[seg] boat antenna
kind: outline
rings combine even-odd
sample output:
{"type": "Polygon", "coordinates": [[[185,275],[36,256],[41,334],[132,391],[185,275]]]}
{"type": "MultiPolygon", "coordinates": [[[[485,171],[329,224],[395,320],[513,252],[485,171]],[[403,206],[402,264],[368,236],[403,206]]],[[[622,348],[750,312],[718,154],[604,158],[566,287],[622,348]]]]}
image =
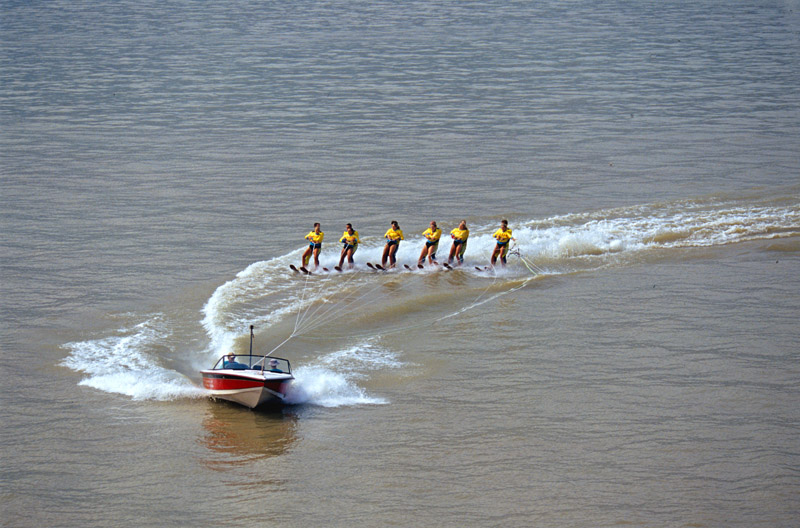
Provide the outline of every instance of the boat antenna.
{"type": "Polygon", "coordinates": [[[253,352],[254,329],[254,325],[250,325],[250,356],[252,356],[253,352]]]}

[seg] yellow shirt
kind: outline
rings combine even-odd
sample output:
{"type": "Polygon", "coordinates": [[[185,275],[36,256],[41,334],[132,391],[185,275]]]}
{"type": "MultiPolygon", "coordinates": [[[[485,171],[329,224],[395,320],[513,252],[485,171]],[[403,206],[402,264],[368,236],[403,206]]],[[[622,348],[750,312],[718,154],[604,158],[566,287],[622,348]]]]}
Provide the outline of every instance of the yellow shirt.
{"type": "Polygon", "coordinates": [[[433,229],[429,228],[422,233],[425,238],[432,242],[438,241],[441,236],[441,229],[437,228],[436,230],[431,230],[433,229]]]}
{"type": "Polygon", "coordinates": [[[360,239],[359,236],[358,231],[354,230],[353,234],[351,236],[346,230],[343,234],[339,241],[346,243],[349,245],[354,245],[360,243],[360,239]]]}
{"type": "Polygon", "coordinates": [[[318,244],[322,242],[324,236],[323,232],[316,233],[315,231],[311,231],[308,235],[305,236],[306,239],[315,244],[318,244]]]}
{"type": "Polygon", "coordinates": [[[466,241],[469,235],[469,229],[464,229],[456,228],[451,231],[451,233],[452,237],[457,240],[466,241]]]}
{"type": "Polygon", "coordinates": [[[388,238],[388,239],[393,241],[398,240],[404,240],[403,232],[399,229],[396,230],[391,228],[385,233],[384,238],[388,238]]]}
{"type": "Polygon", "coordinates": [[[505,232],[500,228],[494,233],[493,237],[499,242],[502,243],[508,242],[512,237],[512,231],[509,227],[505,232]]]}

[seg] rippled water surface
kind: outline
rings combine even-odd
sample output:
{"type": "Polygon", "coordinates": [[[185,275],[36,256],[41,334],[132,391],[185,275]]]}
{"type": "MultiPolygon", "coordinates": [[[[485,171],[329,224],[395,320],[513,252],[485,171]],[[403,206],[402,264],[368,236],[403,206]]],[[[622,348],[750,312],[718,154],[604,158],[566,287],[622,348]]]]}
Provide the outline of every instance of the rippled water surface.
{"type": "Polygon", "coordinates": [[[3,526],[651,526],[796,526],[800,515],[800,369],[800,150],[800,3],[775,2],[357,2],[3,2],[0,6],[0,334],[3,356],[0,509],[3,526]],[[290,405],[279,413],[261,413],[208,399],[198,375],[225,351],[246,351],[250,324],[256,325],[255,351],[289,358],[296,377],[290,405]],[[320,265],[331,270],[339,261],[338,236],[351,221],[362,237],[354,271],[296,275],[305,235],[318,220],[326,233],[320,265]],[[463,218],[471,229],[464,266],[452,271],[416,268],[424,228],[435,219],[445,233],[437,253],[442,261],[450,249],[449,233],[463,218]],[[395,272],[375,273],[364,264],[379,261],[390,220],[398,220],[405,234],[395,272]],[[486,269],[500,219],[507,218],[516,238],[507,268],[486,269]]]}

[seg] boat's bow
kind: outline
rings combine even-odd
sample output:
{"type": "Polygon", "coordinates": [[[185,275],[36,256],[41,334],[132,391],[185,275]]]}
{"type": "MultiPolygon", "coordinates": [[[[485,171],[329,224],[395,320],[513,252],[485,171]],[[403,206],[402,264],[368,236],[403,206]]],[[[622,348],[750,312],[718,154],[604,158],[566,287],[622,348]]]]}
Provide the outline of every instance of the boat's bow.
{"type": "Polygon", "coordinates": [[[288,360],[282,358],[255,355],[223,356],[212,369],[202,370],[203,386],[211,392],[212,397],[238,403],[251,408],[285,403],[289,386],[294,378],[291,372],[291,367],[288,360]]]}

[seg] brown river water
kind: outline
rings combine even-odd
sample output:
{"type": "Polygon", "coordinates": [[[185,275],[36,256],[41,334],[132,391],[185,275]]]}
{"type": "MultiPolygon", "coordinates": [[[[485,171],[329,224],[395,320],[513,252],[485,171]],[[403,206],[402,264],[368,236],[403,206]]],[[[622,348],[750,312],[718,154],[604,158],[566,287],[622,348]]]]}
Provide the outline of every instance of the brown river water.
{"type": "Polygon", "coordinates": [[[8,527],[319,526],[593,526],[791,527],[800,520],[800,94],[800,6],[790,1],[749,3],[513,2],[231,2],[90,2],[4,3],[0,8],[0,341],[2,361],[0,524],[8,527]],[[261,412],[209,399],[198,375],[226,351],[246,352],[250,324],[255,326],[254,351],[288,358],[296,376],[289,404],[280,412],[261,412]],[[343,224],[351,221],[362,237],[353,272],[293,274],[314,221],[326,232],[320,264],[330,269],[338,262],[343,224]],[[413,269],[431,219],[444,229],[439,260],[451,249],[448,234],[463,218],[471,229],[464,265],[452,271],[413,269]],[[394,272],[376,273],[364,264],[379,261],[390,220],[397,220],[405,233],[394,272]],[[506,268],[486,270],[500,220],[506,218],[516,239],[506,268]]]}

